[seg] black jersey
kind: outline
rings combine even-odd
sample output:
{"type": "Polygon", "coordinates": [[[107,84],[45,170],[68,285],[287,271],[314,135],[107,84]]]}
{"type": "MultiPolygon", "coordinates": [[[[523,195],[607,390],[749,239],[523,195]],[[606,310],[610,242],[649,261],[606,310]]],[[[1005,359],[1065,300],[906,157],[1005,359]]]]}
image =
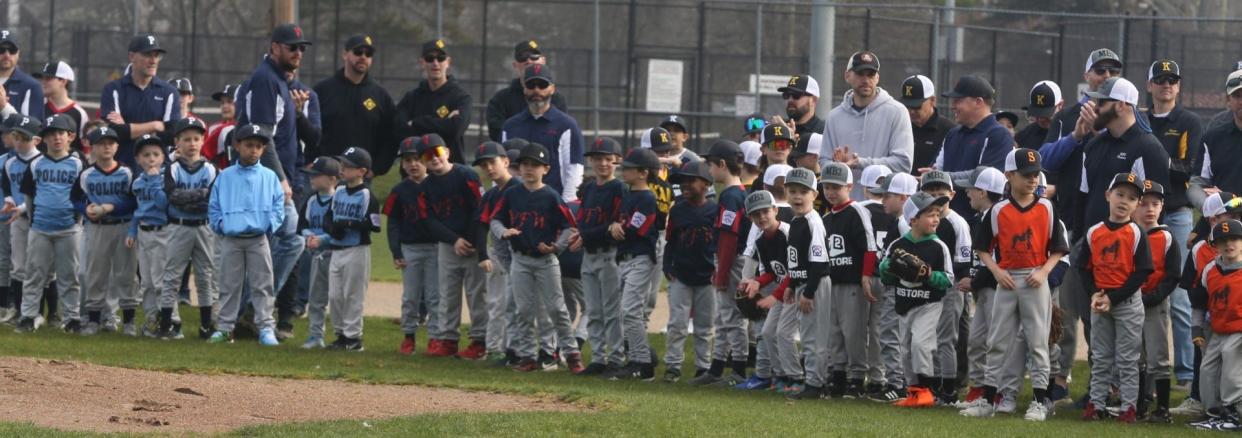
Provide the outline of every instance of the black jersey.
{"type": "Polygon", "coordinates": [[[790,224],[788,236],[789,245],[788,249],[787,268],[789,272],[790,287],[796,290],[800,286],[805,286],[802,291],[803,296],[813,299],[820,279],[827,274],[828,252],[824,245],[826,234],[821,217],[812,211],[804,215],[795,217],[790,224]]]}
{"type": "MultiPolygon", "coordinates": [[[[946,273],[952,285],[952,257],[948,246],[937,237],[928,237],[916,242],[906,236],[895,240],[885,252],[891,254],[893,250],[900,248],[916,255],[931,267],[934,277],[937,272],[946,273]]],[[[884,280],[895,287],[895,310],[897,314],[904,315],[911,309],[918,306],[940,301],[944,296],[948,287],[937,287],[936,282],[931,280],[918,284],[914,284],[892,278],[889,273],[884,280]]]]}
{"type": "Polygon", "coordinates": [[[829,213],[822,218],[827,233],[826,240],[828,255],[829,272],[834,284],[859,284],[862,276],[872,276],[876,267],[876,256],[877,248],[870,210],[856,202],[848,201],[844,204],[831,207],[829,213]]]}

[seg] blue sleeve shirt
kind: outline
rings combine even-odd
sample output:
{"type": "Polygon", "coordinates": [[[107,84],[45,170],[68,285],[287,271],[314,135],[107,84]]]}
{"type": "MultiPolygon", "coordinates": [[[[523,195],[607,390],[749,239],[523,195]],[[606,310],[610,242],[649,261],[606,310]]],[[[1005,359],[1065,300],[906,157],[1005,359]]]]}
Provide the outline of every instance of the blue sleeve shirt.
{"type": "Polygon", "coordinates": [[[133,171],[129,168],[119,164],[110,170],[104,170],[97,166],[92,166],[83,171],[80,179],[81,189],[85,194],[87,204],[113,204],[113,211],[107,214],[105,219],[118,219],[127,220],[131,218],[136,206],[136,202],[131,189],[133,181],[133,171]]]}
{"type": "Polygon", "coordinates": [[[166,193],[164,189],[164,176],[165,168],[155,175],[149,175],[144,172],[135,178],[131,186],[131,190],[137,204],[134,212],[130,235],[132,237],[136,236],[138,226],[162,226],[168,223],[167,215],[168,203],[166,193]]]}
{"type": "Polygon", "coordinates": [[[25,175],[22,188],[28,197],[28,209],[31,219],[31,230],[43,232],[54,232],[68,230],[78,224],[79,216],[85,205],[85,196],[78,181],[84,167],[83,162],[72,153],[57,160],[45,155],[39,157],[31,162],[29,171],[25,175]]]}
{"type": "Polygon", "coordinates": [[[236,237],[246,235],[270,235],[279,229],[284,220],[284,193],[278,178],[273,171],[259,164],[246,166],[239,163],[226,169],[211,187],[208,209],[208,218],[211,229],[217,234],[229,237],[236,237]]]}

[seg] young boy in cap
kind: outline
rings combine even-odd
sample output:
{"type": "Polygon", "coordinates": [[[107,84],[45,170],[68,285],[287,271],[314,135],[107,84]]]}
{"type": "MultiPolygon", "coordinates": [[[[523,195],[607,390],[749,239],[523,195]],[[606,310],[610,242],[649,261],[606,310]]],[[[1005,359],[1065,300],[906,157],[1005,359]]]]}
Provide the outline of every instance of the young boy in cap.
{"type": "Polygon", "coordinates": [[[82,172],[81,179],[87,202],[85,210],[88,221],[85,230],[90,239],[86,249],[86,308],[88,312],[88,321],[82,332],[85,336],[96,334],[100,330],[104,311],[111,313],[106,300],[111,297],[118,298],[124,323],[132,324],[140,298],[136,284],[137,257],[133,249],[124,245],[130,227],[136,203],[131,187],[134,179],[131,169],[114,160],[118,144],[116,131],[105,126],[88,133],[96,163],[82,172]]]}
{"type": "MultiPolygon", "coordinates": [[[[796,145],[796,141],[793,138],[793,134],[786,126],[778,124],[770,124],[763,128],[759,143],[762,147],[763,156],[759,161],[759,167],[762,172],[769,166],[776,164],[781,164],[790,165],[789,159],[791,152],[796,145]]],[[[759,190],[758,186],[754,189],[759,190]]]]}
{"type": "Polygon", "coordinates": [[[329,272],[332,240],[327,231],[328,225],[325,221],[329,216],[334,195],[340,175],[340,161],[333,157],[321,156],[301,171],[309,175],[310,188],[313,192],[300,208],[297,232],[306,239],[305,247],[310,261],[308,295],[308,337],[302,345],[303,349],[325,348],[324,333],[325,319],[329,298],[329,272]]]}
{"type": "Polygon", "coordinates": [[[869,326],[870,305],[877,300],[872,292],[872,279],[877,263],[877,248],[870,210],[848,198],[853,186],[852,171],[840,162],[828,162],[822,172],[820,184],[825,198],[831,207],[823,219],[827,234],[829,274],[832,279],[831,312],[828,335],[829,356],[832,361],[832,380],[829,393],[832,397],[860,398],[864,397],[864,380],[867,370],[866,340],[869,326]]]}
{"type": "MultiPolygon", "coordinates": [[[[935,386],[931,389],[941,404],[951,405],[957,402],[958,385],[956,379],[958,370],[957,359],[957,345],[959,338],[959,322],[964,309],[964,291],[955,283],[942,301],[941,321],[938,327],[937,367],[935,386]]],[[[965,218],[947,206],[942,211],[937,235],[940,240],[950,247],[952,256],[953,276],[959,283],[969,278],[973,259],[973,252],[971,248],[971,230],[965,218]]],[[[934,170],[926,172],[922,175],[921,190],[935,197],[945,197],[952,199],[956,195],[950,175],[942,171],[934,170]]]]}
{"type": "Polygon", "coordinates": [[[1239,418],[1238,403],[1242,401],[1242,381],[1237,370],[1242,369],[1239,353],[1242,349],[1242,321],[1238,317],[1242,312],[1242,305],[1237,294],[1230,294],[1233,285],[1242,286],[1242,236],[1242,222],[1231,219],[1214,224],[1210,237],[1211,242],[1219,254],[1199,273],[1190,292],[1190,298],[1195,311],[1193,315],[1192,338],[1196,346],[1202,349],[1200,395],[1211,418],[1191,425],[1200,429],[1236,431],[1242,429],[1242,422],[1239,418]]]}
{"type": "MultiPolygon", "coordinates": [[[[882,369],[884,386],[877,391],[868,394],[869,399],[880,402],[895,402],[907,396],[905,372],[901,350],[901,340],[899,331],[900,317],[895,311],[896,291],[893,286],[883,284],[882,296],[877,296],[877,302],[872,303],[872,307],[880,307],[875,337],[882,369]]],[[[902,213],[905,202],[918,191],[918,180],[908,173],[900,172],[886,175],[878,189],[865,189],[864,192],[881,195],[879,200],[884,216],[894,218],[890,226],[881,228],[876,233],[885,232],[884,238],[878,239],[880,243],[887,245],[911,229],[902,213]]]]}
{"type": "Polygon", "coordinates": [[[370,254],[371,234],[380,231],[379,201],[363,182],[372,165],[371,155],[364,149],[350,146],[338,159],[341,165],[341,185],[336,188],[328,216],[324,221],[331,240],[330,249],[332,253],[328,276],[329,306],[337,339],[327,348],[351,351],[363,351],[363,312],[370,276],[370,254]]]}
{"type": "MultiPolygon", "coordinates": [[[[667,243],[663,267],[664,276],[668,281],[669,322],[667,328],[664,382],[673,384],[679,380],[685,352],[684,347],[688,322],[693,317],[695,364],[696,370],[705,370],[719,361],[708,359],[712,341],[713,313],[704,310],[719,308],[718,300],[731,298],[726,296],[717,297],[712,282],[716,264],[717,218],[720,212],[716,202],[706,198],[707,188],[714,179],[706,163],[691,162],[674,171],[669,180],[681,187],[683,197],[670,211],[666,237],[667,243]]],[[[724,344],[723,339],[715,345],[724,344]]]]}
{"type": "MultiPolygon", "coordinates": [[[[542,368],[537,360],[538,346],[533,335],[538,306],[543,307],[551,318],[556,331],[559,350],[565,359],[571,373],[580,373],[584,369],[561,288],[559,263],[555,255],[569,247],[569,237],[578,232],[573,216],[559,194],[543,182],[542,178],[550,169],[548,151],[541,145],[532,143],[521,150],[519,161],[522,184],[503,192],[490,216],[490,225],[494,234],[499,234],[511,244],[513,258],[510,273],[510,286],[517,309],[515,329],[519,332],[513,335],[514,347],[521,360],[514,369],[525,373],[542,368]]],[[[544,370],[555,369],[543,366],[544,370]]]]}
{"type": "MultiPolygon", "coordinates": [[[[12,142],[9,155],[0,174],[0,187],[5,197],[5,206],[1,212],[10,216],[11,268],[10,296],[16,315],[12,320],[19,325],[23,312],[24,290],[30,217],[27,213],[28,208],[22,186],[22,182],[31,162],[43,155],[36,147],[41,141],[39,135],[42,125],[39,120],[15,114],[7,119],[4,124],[10,128],[4,136],[12,142]]],[[[36,312],[35,318],[32,322],[35,329],[42,325],[44,318],[36,312]]]]}
{"type": "Polygon", "coordinates": [[[181,338],[181,326],[171,316],[177,306],[181,283],[187,266],[193,265],[200,320],[199,338],[208,338],[212,332],[212,305],[217,296],[215,273],[215,237],[207,224],[207,205],[218,170],[200,155],[207,126],[200,119],[189,117],[178,120],[173,127],[177,158],[167,167],[164,184],[169,203],[168,213],[169,233],[161,287],[159,334],[163,337],[181,338]]]}
{"type": "Polygon", "coordinates": [[[821,217],[813,209],[813,203],[817,193],[815,174],[808,169],[794,168],[787,173],[785,183],[787,198],[795,215],[790,223],[786,266],[790,280],[789,287],[798,297],[797,307],[802,314],[799,327],[805,372],[804,385],[799,392],[786,394],[792,400],[811,400],[823,397],[828,367],[828,344],[827,335],[831,310],[832,281],[829,276],[828,251],[825,245],[826,231],[821,217]]]}
{"type": "Polygon", "coordinates": [[[1163,185],[1146,179],[1143,183],[1143,193],[1133,215],[1133,220],[1145,231],[1150,248],[1153,270],[1140,289],[1145,310],[1142,332],[1143,344],[1143,359],[1141,363],[1138,408],[1137,416],[1154,422],[1169,423],[1173,420],[1169,413],[1169,401],[1171,382],[1169,351],[1169,303],[1167,299],[1179,282],[1181,274],[1181,251],[1166,226],[1158,223],[1163,209],[1165,194],[1163,185]],[[1156,397],[1156,408],[1149,416],[1147,410],[1151,403],[1151,393],[1154,386],[1156,397]]]}
{"type": "MultiPolygon", "coordinates": [[[[486,335],[486,345],[489,359],[500,360],[508,350],[516,365],[516,352],[510,349],[510,337],[519,333],[508,333],[508,327],[514,323],[509,312],[512,303],[512,292],[509,287],[509,275],[512,258],[510,244],[497,234],[492,234],[486,251],[479,251],[480,263],[487,275],[488,325],[486,335]]],[[[485,227],[490,219],[491,212],[507,189],[521,184],[521,180],[513,177],[509,170],[511,164],[503,145],[489,141],[480,145],[476,151],[474,165],[482,170],[493,185],[483,196],[481,202],[481,219],[485,227]]]]}
{"type": "MultiPolygon", "coordinates": [[[[0,213],[0,323],[13,325],[20,318],[19,299],[16,295],[16,288],[13,284],[11,273],[12,267],[10,223],[13,215],[7,213],[0,213]]],[[[10,134],[13,122],[22,116],[11,115],[0,120],[0,136],[6,152],[0,155],[0,178],[3,178],[4,168],[7,167],[7,162],[14,157],[12,136],[10,134]]]]}
{"type": "MultiPolygon", "coordinates": [[[[646,301],[644,309],[644,319],[649,322],[650,316],[656,305],[658,293],[663,277],[657,271],[658,267],[662,266],[666,243],[664,233],[666,226],[668,213],[675,200],[681,196],[679,188],[668,181],[671,169],[669,165],[661,164],[655,178],[649,185],[649,189],[656,198],[658,212],[655,223],[656,245],[653,272],[649,279],[646,301]]],[[[658,158],[662,155],[666,155],[671,148],[671,134],[662,127],[647,129],[640,141],[640,147],[651,150],[658,158]]]]}
{"type": "MultiPolygon", "coordinates": [[[[221,260],[229,260],[221,276],[220,317],[215,329],[207,341],[212,344],[233,343],[232,333],[242,302],[243,285],[249,286],[251,304],[254,308],[254,325],[259,328],[259,343],[264,346],[275,346],[280,343],[276,338],[273,314],[275,298],[271,254],[268,237],[276,232],[284,220],[284,194],[276,173],[258,163],[263,152],[272,142],[269,128],[258,125],[243,125],[234,131],[234,147],[239,157],[236,164],[224,170],[211,187],[207,213],[211,231],[219,236],[219,256],[221,260]]],[[[163,300],[175,299],[175,290],[166,287],[162,296],[163,300]]],[[[167,280],[171,276],[165,275],[165,284],[176,284],[167,280]]],[[[211,166],[203,160],[201,166],[211,166]]]]}
{"type": "MultiPolygon", "coordinates": [[[[785,267],[788,261],[788,238],[789,224],[782,219],[781,207],[772,192],[761,190],[747,196],[747,214],[757,235],[747,254],[748,260],[754,260],[760,275],[741,281],[738,292],[753,297],[766,291],[766,296],[759,301],[758,306],[769,309],[759,337],[764,358],[757,361],[755,373],[746,383],[736,386],[740,389],[763,390],[774,388],[782,394],[801,390],[801,378],[803,373],[794,337],[797,329],[798,311],[794,303],[796,296],[788,289],[789,281],[785,267]]],[[[792,218],[792,209],[785,205],[786,219],[792,218]]]]}
{"type": "Polygon", "coordinates": [[[42,71],[31,75],[42,82],[43,93],[45,98],[44,111],[45,115],[64,114],[70,117],[77,129],[74,133],[80,137],[84,137],[89,132],[85,125],[90,118],[88,113],[80,104],[69,97],[69,90],[76,78],[75,74],[71,66],[63,61],[53,61],[45,64],[42,71]]]}
{"type": "Polygon", "coordinates": [[[1049,362],[1048,343],[1048,325],[1051,319],[1051,292],[1046,279],[1060,258],[1069,251],[1064,230],[1050,201],[1034,194],[1039,186],[1040,158],[1038,151],[1023,148],[1012,151],[1006,158],[1005,169],[1010,188],[1009,197],[994,205],[985,219],[980,223],[973,246],[979,258],[997,280],[998,286],[993,298],[984,383],[984,395],[963,409],[960,415],[972,417],[989,417],[994,413],[997,387],[1005,371],[1006,355],[1020,331],[1026,339],[1033,363],[1030,371],[1034,398],[1023,418],[1032,421],[1044,421],[1047,416],[1049,362]]]}
{"type": "Polygon", "coordinates": [[[585,250],[581,271],[586,309],[588,338],[592,349],[591,363],[584,371],[584,375],[599,375],[618,370],[624,365],[625,354],[623,345],[621,295],[618,291],[619,283],[619,270],[616,260],[617,242],[608,236],[608,229],[617,219],[621,213],[620,209],[626,189],[624,184],[615,177],[615,170],[622,157],[622,146],[614,139],[607,137],[599,137],[587,147],[586,157],[595,178],[583,185],[581,198],[582,204],[576,217],[580,232],[579,237],[585,250]]]}
{"type": "MultiPolygon", "coordinates": [[[[991,324],[990,311],[997,284],[985,266],[976,257],[967,281],[959,281],[959,287],[968,285],[974,299],[975,311],[970,321],[967,350],[968,366],[968,377],[972,385],[964,401],[970,403],[983,396],[988,334],[991,324]]],[[[966,181],[954,181],[957,186],[964,188],[972,209],[977,212],[973,222],[977,224],[983,221],[991,207],[1001,200],[1004,194],[1006,181],[1003,173],[991,166],[979,166],[966,181]]],[[[1025,351],[1021,356],[1025,358],[1025,351]]]]}
{"type": "Polygon", "coordinates": [[[621,220],[611,223],[607,230],[608,236],[617,243],[616,261],[619,265],[623,336],[627,343],[628,363],[623,367],[607,375],[610,380],[635,379],[650,381],[654,379],[655,359],[647,342],[645,308],[656,257],[656,226],[659,216],[656,198],[649,186],[659,179],[655,175],[660,166],[655,154],[648,149],[634,148],[629,151],[622,162],[622,182],[629,186],[618,209],[617,217],[621,220]]]}
{"type": "MultiPolygon", "coordinates": [[[[136,251],[139,280],[139,294],[146,321],[143,328],[151,337],[156,335],[158,327],[160,288],[169,233],[167,212],[168,206],[167,193],[164,188],[165,156],[162,142],[156,134],[146,134],[135,141],[135,153],[140,172],[134,179],[130,188],[137,202],[126,241],[126,246],[136,251]]],[[[134,323],[131,319],[123,325],[122,333],[131,336],[139,335],[134,323]]],[[[174,311],[173,320],[180,321],[178,312],[174,311]]]]}
{"type": "Polygon", "coordinates": [[[432,310],[427,313],[426,325],[429,331],[440,324],[434,304],[439,302],[438,269],[436,241],[426,225],[432,221],[426,203],[426,195],[422,185],[429,173],[418,155],[419,137],[408,137],[401,142],[399,150],[400,164],[407,177],[393,188],[383,210],[388,217],[388,243],[394,258],[394,266],[401,270],[403,287],[401,324],[404,336],[398,351],[405,356],[415,352],[415,335],[418,328],[424,321],[422,317],[424,304],[432,310]]]}
{"type": "MultiPolygon", "coordinates": [[[[753,366],[756,371],[745,381],[735,385],[735,389],[748,390],[764,390],[772,388],[774,370],[773,355],[776,350],[769,340],[763,338],[768,323],[766,318],[748,322],[748,339],[750,343],[750,353],[747,366],[753,366]]],[[[785,200],[784,179],[791,166],[778,164],[768,167],[759,181],[774,199],[777,205],[777,219],[786,223],[793,218],[792,209],[785,200]]],[[[755,279],[761,266],[756,258],[756,242],[762,234],[761,229],[752,223],[750,227],[742,255],[743,265],[741,279],[737,289],[739,294],[744,288],[744,283],[755,279]]],[[[777,285],[769,283],[762,291],[756,289],[750,299],[761,293],[770,296],[777,285]]],[[[753,187],[754,181],[748,182],[745,178],[748,171],[743,163],[742,174],[743,187],[753,187]]],[[[788,308],[793,306],[786,306],[783,310],[794,315],[792,322],[796,323],[796,311],[788,308]]],[[[787,330],[787,335],[792,336],[792,331],[787,330]]],[[[797,375],[802,375],[799,365],[797,375]]],[[[748,153],[743,149],[744,156],[748,153]]],[[[773,330],[778,330],[774,325],[773,330]]]]}
{"type": "Polygon", "coordinates": [[[202,151],[203,156],[219,168],[228,167],[228,154],[227,133],[232,131],[236,124],[236,108],[234,102],[234,94],[237,88],[237,84],[226,84],[223,88],[211,95],[212,100],[217,101],[220,114],[220,120],[208,126],[208,131],[202,151]]]}
{"type": "Polygon", "coordinates": [[[938,326],[941,320],[942,300],[945,295],[953,292],[952,256],[948,246],[935,233],[939,226],[942,212],[949,201],[948,197],[932,195],[926,192],[919,192],[910,197],[903,207],[903,218],[910,224],[911,230],[894,241],[886,251],[886,256],[879,268],[881,280],[895,288],[895,312],[901,316],[899,328],[905,378],[909,385],[906,397],[894,403],[895,407],[926,408],[935,405],[935,385],[940,380],[934,377],[938,326]],[[909,265],[914,257],[924,265],[920,267],[909,265]]]}
{"type": "MultiPolygon", "coordinates": [[[[877,248],[876,265],[884,256],[883,250],[900,235],[897,225],[897,217],[886,213],[883,203],[883,183],[892,171],[885,165],[870,165],[863,170],[860,176],[860,183],[863,187],[864,200],[857,203],[869,210],[877,248]]],[[[871,400],[892,402],[898,397],[893,393],[894,400],[888,400],[887,380],[885,376],[879,339],[883,306],[881,302],[885,287],[878,276],[873,276],[871,290],[876,299],[869,307],[866,350],[867,374],[866,396],[871,400]]]]}

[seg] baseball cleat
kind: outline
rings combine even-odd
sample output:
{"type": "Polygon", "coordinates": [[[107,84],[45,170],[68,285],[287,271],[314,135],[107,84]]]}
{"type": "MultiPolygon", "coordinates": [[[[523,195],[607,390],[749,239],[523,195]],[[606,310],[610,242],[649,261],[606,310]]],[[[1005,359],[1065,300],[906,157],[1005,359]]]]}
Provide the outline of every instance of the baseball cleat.
{"type": "Polygon", "coordinates": [[[1167,408],[1158,408],[1150,413],[1147,418],[1147,421],[1151,423],[1164,424],[1172,424],[1172,416],[1167,408]]]}
{"type": "Polygon", "coordinates": [[[998,413],[1012,414],[1012,413],[1016,412],[1017,406],[1016,394],[1008,391],[1006,391],[1001,394],[1000,400],[996,403],[995,410],[998,413]]]}
{"type": "Polygon", "coordinates": [[[822,388],[807,384],[804,384],[803,388],[800,392],[788,395],[787,398],[791,400],[817,400],[825,397],[826,394],[822,388]]]}
{"type": "Polygon", "coordinates": [[[1192,398],[1187,397],[1180,405],[1169,410],[1170,414],[1184,416],[1200,416],[1204,414],[1204,407],[1200,401],[1192,398]]]}
{"type": "Polygon", "coordinates": [[[94,322],[89,322],[81,329],[80,334],[84,336],[93,336],[98,334],[101,330],[101,324],[94,322]]]}
{"type": "Polygon", "coordinates": [[[718,384],[723,381],[722,377],[714,375],[710,372],[706,372],[694,378],[688,382],[690,385],[697,386],[713,385],[718,384]]]}
{"type": "Polygon", "coordinates": [[[759,377],[758,375],[752,375],[750,378],[734,386],[736,389],[743,390],[763,390],[769,387],[771,384],[772,379],[759,377]]]}
{"type": "Polygon", "coordinates": [[[301,346],[302,349],[320,349],[325,348],[325,344],[322,338],[317,336],[312,336],[307,339],[301,346]]]}
{"type": "Polygon", "coordinates": [[[122,334],[126,336],[135,337],[139,336],[138,328],[135,324],[131,322],[132,323],[127,323],[123,325],[121,330],[122,334]]]}
{"type": "Polygon", "coordinates": [[[681,377],[681,373],[680,369],[676,368],[666,368],[663,378],[663,382],[671,384],[678,382],[681,377]]]}
{"type": "Polygon", "coordinates": [[[575,351],[566,355],[566,365],[571,374],[580,374],[584,372],[585,368],[582,362],[581,353],[575,351]]]}
{"type": "Polygon", "coordinates": [[[260,330],[259,337],[258,341],[260,345],[265,346],[279,346],[279,341],[276,336],[274,330],[270,328],[265,328],[260,330]]]}
{"type": "Polygon", "coordinates": [[[467,348],[457,353],[456,357],[461,359],[470,360],[477,360],[482,359],[487,355],[485,343],[479,341],[472,341],[467,348]]]}
{"type": "MultiPolygon", "coordinates": [[[[1037,401],[1032,401],[1029,406],[1023,418],[1028,421],[1037,421],[1041,422],[1046,420],[1048,413],[1047,408],[1044,404],[1037,401]]],[[[1133,414],[1133,407],[1130,412],[1133,414]]]]}
{"type": "Polygon", "coordinates": [[[982,402],[977,399],[976,404],[960,411],[959,413],[961,416],[972,417],[992,417],[995,411],[994,406],[989,402],[981,398],[982,402]]]}
{"type": "Polygon", "coordinates": [[[34,319],[30,318],[21,318],[18,322],[15,328],[15,333],[21,334],[30,333],[34,332],[36,329],[34,325],[34,319]]]}
{"type": "Polygon", "coordinates": [[[215,344],[233,343],[234,341],[231,332],[228,332],[217,330],[212,335],[207,341],[208,343],[215,344]]]}
{"type": "Polygon", "coordinates": [[[515,365],[511,368],[515,371],[522,372],[532,372],[541,369],[537,361],[531,358],[526,358],[521,360],[515,365]]]}
{"type": "Polygon", "coordinates": [[[64,332],[72,334],[77,334],[81,332],[82,326],[80,321],[76,319],[71,319],[64,323],[61,328],[64,332]]]}
{"type": "Polygon", "coordinates": [[[898,401],[906,397],[909,391],[893,386],[886,386],[881,388],[877,391],[867,395],[867,397],[870,401],[892,403],[898,401]]]}
{"type": "Polygon", "coordinates": [[[399,354],[408,356],[414,353],[416,349],[416,340],[412,337],[405,337],[399,347],[399,354]]]}

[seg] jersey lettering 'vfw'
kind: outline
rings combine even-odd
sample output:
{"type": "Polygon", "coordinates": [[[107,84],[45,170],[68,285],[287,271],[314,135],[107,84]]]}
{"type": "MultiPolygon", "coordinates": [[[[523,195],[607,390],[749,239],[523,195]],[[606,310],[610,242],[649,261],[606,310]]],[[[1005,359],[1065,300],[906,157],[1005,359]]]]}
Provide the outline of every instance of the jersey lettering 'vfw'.
{"type": "Polygon", "coordinates": [[[133,171],[128,167],[117,163],[112,169],[106,170],[102,169],[97,165],[89,167],[82,173],[80,181],[88,203],[100,205],[107,204],[113,205],[113,211],[107,214],[105,218],[114,219],[130,219],[137,203],[130,188],[133,182],[133,171]]]}
{"type": "Polygon", "coordinates": [[[559,193],[550,186],[546,185],[533,191],[520,184],[503,191],[491,215],[491,221],[498,221],[506,228],[515,228],[521,233],[508,239],[513,252],[529,255],[543,254],[538,250],[539,244],[554,245],[562,231],[576,226],[573,215],[559,193]]]}
{"type": "Polygon", "coordinates": [[[829,272],[834,284],[859,284],[862,276],[872,276],[876,265],[875,260],[877,248],[870,210],[858,203],[847,200],[844,204],[832,206],[823,219],[827,234],[827,243],[829,272]]]}
{"type": "Polygon", "coordinates": [[[614,179],[602,185],[592,182],[585,184],[582,191],[581,205],[576,215],[576,219],[584,246],[588,250],[596,250],[614,246],[615,242],[607,236],[608,227],[619,220],[621,205],[625,190],[624,184],[618,180],[614,179]]]}
{"type": "Polygon", "coordinates": [[[481,185],[477,174],[470,168],[455,163],[449,172],[443,175],[429,174],[421,185],[427,200],[430,214],[439,220],[452,232],[456,234],[452,239],[436,236],[440,242],[454,241],[458,238],[471,239],[473,228],[478,222],[480,205],[482,194],[481,185]]]}
{"type": "Polygon", "coordinates": [[[825,245],[826,232],[821,217],[813,211],[803,215],[796,215],[790,224],[788,239],[790,243],[787,252],[787,265],[790,281],[790,287],[796,289],[804,285],[802,296],[813,299],[820,280],[823,276],[828,274],[828,251],[825,245]]]}
{"type": "MultiPolygon", "coordinates": [[[[170,197],[179,190],[195,190],[210,189],[218,174],[216,167],[206,160],[200,158],[197,162],[186,164],[179,160],[174,162],[168,166],[165,172],[164,187],[170,197]]],[[[170,203],[168,213],[171,218],[190,220],[207,220],[207,211],[199,213],[186,211],[170,203]]]]}

